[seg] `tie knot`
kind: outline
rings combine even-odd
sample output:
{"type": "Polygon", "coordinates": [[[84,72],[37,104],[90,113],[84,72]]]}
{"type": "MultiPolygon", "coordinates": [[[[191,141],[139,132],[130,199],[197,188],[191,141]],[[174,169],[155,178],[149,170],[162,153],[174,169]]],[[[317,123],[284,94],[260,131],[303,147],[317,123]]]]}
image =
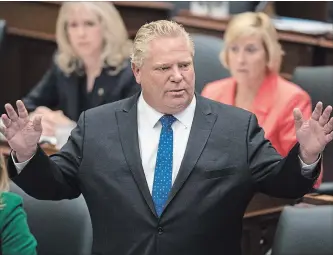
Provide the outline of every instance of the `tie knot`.
{"type": "Polygon", "coordinates": [[[160,120],[161,123],[164,128],[170,128],[173,123],[177,120],[173,115],[165,115],[161,117],[160,120]]]}

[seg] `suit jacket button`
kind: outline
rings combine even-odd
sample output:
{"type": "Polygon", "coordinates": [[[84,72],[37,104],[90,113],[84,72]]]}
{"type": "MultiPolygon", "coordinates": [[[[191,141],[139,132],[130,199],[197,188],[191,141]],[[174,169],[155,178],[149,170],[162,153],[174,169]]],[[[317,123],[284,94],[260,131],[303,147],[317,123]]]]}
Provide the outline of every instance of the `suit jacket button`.
{"type": "Polygon", "coordinates": [[[163,234],[164,231],[162,227],[158,227],[158,233],[159,235],[163,234]]]}

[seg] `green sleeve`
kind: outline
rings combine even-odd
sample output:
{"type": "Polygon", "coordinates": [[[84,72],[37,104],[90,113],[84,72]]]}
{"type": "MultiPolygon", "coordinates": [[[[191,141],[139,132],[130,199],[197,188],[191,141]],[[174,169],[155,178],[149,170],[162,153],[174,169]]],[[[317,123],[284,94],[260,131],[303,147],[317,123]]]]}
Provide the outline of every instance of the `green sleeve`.
{"type": "Polygon", "coordinates": [[[36,248],[37,244],[35,238],[31,233],[29,229],[27,221],[26,214],[22,206],[22,198],[17,195],[13,193],[8,192],[4,192],[1,196],[1,201],[4,206],[0,211],[0,221],[1,233],[2,249],[3,255],[37,255],[36,248]]]}

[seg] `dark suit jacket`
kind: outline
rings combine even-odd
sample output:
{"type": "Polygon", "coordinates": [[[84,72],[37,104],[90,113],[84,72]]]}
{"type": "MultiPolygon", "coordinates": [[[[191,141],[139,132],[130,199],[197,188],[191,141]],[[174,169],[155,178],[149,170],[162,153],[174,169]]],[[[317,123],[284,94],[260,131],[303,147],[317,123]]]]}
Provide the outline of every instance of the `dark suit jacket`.
{"type": "MultiPolygon", "coordinates": [[[[29,112],[34,111],[39,106],[45,106],[54,110],[62,110],[67,117],[75,121],[77,121],[81,113],[79,108],[80,92],[79,86],[85,86],[85,84],[80,84],[80,77],[75,73],[69,76],[64,74],[54,62],[50,68],[46,73],[42,79],[31,91],[27,96],[22,99],[29,112]]],[[[103,70],[100,76],[96,78],[95,83],[96,88],[92,93],[92,107],[94,107],[124,99],[133,95],[141,89],[140,85],[137,84],[131,68],[130,62],[128,61],[128,66],[115,76],[109,75],[106,69],[103,70]],[[103,94],[98,93],[99,88],[103,90],[103,94]]]]}
{"type": "MultiPolygon", "coordinates": [[[[258,125],[255,115],[241,109],[214,102],[197,95],[197,105],[186,151],[177,177],[173,186],[165,209],[160,218],[156,216],[151,195],[148,188],[141,162],[138,140],[137,121],[137,95],[127,99],[95,108],[83,113],[68,142],[59,153],[48,158],[39,147],[37,153],[20,174],[15,177],[16,169],[11,160],[8,165],[10,173],[15,183],[29,194],[39,199],[50,199],[55,200],[78,197],[82,193],[85,198],[91,214],[94,238],[93,245],[93,254],[146,255],[219,255],[224,254],[237,255],[241,254],[242,219],[246,208],[254,193],[258,191],[274,196],[290,198],[298,198],[310,190],[316,178],[309,179],[302,177],[297,145],[284,160],[264,137],[263,131],[258,125]]],[[[316,168],[316,177],[320,170],[316,168]]]]}

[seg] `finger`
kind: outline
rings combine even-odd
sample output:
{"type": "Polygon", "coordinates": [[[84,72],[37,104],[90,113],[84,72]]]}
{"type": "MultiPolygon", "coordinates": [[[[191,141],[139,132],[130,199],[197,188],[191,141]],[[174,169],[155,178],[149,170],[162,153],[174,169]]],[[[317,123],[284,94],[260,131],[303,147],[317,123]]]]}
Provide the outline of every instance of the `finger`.
{"type": "Polygon", "coordinates": [[[294,119],[295,123],[295,127],[297,131],[302,125],[303,123],[303,117],[301,111],[297,108],[296,107],[293,111],[294,119]]]}
{"type": "Polygon", "coordinates": [[[4,126],[0,126],[0,133],[4,135],[5,137],[5,132],[6,128],[4,126]]]}
{"type": "Polygon", "coordinates": [[[24,104],[21,100],[19,100],[16,102],[17,110],[18,108],[18,113],[19,117],[24,119],[28,118],[29,115],[24,104]]]}
{"type": "Polygon", "coordinates": [[[325,124],[324,129],[325,134],[328,134],[333,131],[333,117],[331,117],[331,119],[327,122],[329,123],[325,124]]]}
{"type": "Polygon", "coordinates": [[[3,123],[6,128],[9,128],[12,122],[11,121],[6,114],[2,114],[1,118],[3,123]]]}
{"type": "Polygon", "coordinates": [[[36,115],[33,120],[33,126],[36,131],[42,131],[42,123],[41,125],[42,119],[42,115],[36,115]]]}
{"type": "Polygon", "coordinates": [[[317,121],[318,121],[322,113],[323,106],[322,102],[318,102],[316,105],[316,106],[312,114],[312,119],[316,120],[317,121]]]}
{"type": "Polygon", "coordinates": [[[332,107],[330,105],[326,107],[323,113],[320,117],[319,119],[319,123],[322,127],[323,126],[328,122],[332,111],[332,107]]]}
{"type": "Polygon", "coordinates": [[[333,139],[333,130],[332,132],[326,135],[325,137],[326,143],[328,143],[332,141],[333,139]]]}
{"type": "Polygon", "coordinates": [[[11,104],[5,104],[5,108],[8,116],[12,121],[16,121],[18,120],[18,116],[15,110],[14,109],[11,104]]]}

